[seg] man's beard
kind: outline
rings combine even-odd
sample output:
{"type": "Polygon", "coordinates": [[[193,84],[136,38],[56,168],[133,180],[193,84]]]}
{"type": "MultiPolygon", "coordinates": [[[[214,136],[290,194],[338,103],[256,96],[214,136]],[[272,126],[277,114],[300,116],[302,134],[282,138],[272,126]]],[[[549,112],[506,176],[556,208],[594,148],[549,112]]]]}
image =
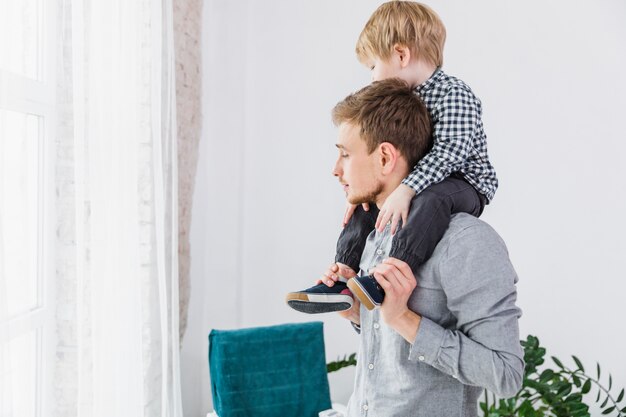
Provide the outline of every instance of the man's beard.
{"type": "Polygon", "coordinates": [[[375,186],[371,190],[364,194],[358,195],[349,195],[347,198],[349,203],[355,205],[366,203],[371,203],[376,201],[378,197],[383,191],[384,187],[382,182],[377,182],[375,186]]]}

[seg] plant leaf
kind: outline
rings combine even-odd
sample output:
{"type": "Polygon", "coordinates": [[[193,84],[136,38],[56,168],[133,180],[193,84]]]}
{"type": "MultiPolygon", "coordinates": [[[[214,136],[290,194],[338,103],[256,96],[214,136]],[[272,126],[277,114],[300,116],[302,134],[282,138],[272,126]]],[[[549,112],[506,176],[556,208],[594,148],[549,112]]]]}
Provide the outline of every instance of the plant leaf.
{"type": "Polygon", "coordinates": [[[599,402],[601,393],[600,388],[598,388],[598,391],[596,401],[595,401],[596,403],[599,402]]]}
{"type": "Polygon", "coordinates": [[[597,361],[597,377],[598,381],[600,379],[601,371],[599,363],[597,361]]]}
{"type": "Polygon", "coordinates": [[[583,385],[583,386],[581,390],[582,394],[586,394],[590,391],[591,387],[591,380],[589,379],[587,379],[583,385]]]}
{"type": "Polygon", "coordinates": [[[613,406],[603,411],[602,414],[605,415],[610,413],[617,407],[613,406]]]}
{"type": "Polygon", "coordinates": [[[581,404],[582,398],[582,394],[577,392],[576,392],[571,394],[566,398],[565,398],[564,402],[569,403],[573,403],[575,404],[570,404],[571,407],[580,406],[584,404],[581,404]]]}
{"type": "Polygon", "coordinates": [[[559,368],[564,369],[564,367],[561,361],[557,358],[553,356],[551,357],[554,362],[559,368]]]}
{"type": "Polygon", "coordinates": [[[575,375],[572,375],[572,377],[574,384],[576,387],[580,387],[581,386],[581,382],[579,377],[575,375]]]}
{"type": "Polygon", "coordinates": [[[572,385],[568,383],[566,383],[559,389],[556,395],[560,397],[563,397],[569,394],[571,394],[570,393],[572,389],[572,385]]]}
{"type": "Polygon", "coordinates": [[[578,367],[582,372],[585,372],[584,368],[581,362],[576,356],[572,355],[572,357],[574,361],[578,367]]]}
{"type": "Polygon", "coordinates": [[[545,369],[541,374],[539,378],[540,382],[546,382],[553,378],[554,374],[554,371],[550,369],[545,369]]]}
{"type": "Polygon", "coordinates": [[[623,399],[625,391],[626,390],[622,389],[616,401],[618,403],[623,399]]]}
{"type": "Polygon", "coordinates": [[[610,392],[612,385],[612,377],[610,373],[609,376],[609,385],[608,389],[610,392]]]}
{"type": "Polygon", "coordinates": [[[604,408],[608,402],[609,398],[608,394],[606,398],[604,401],[601,405],[600,408],[604,408]]]}

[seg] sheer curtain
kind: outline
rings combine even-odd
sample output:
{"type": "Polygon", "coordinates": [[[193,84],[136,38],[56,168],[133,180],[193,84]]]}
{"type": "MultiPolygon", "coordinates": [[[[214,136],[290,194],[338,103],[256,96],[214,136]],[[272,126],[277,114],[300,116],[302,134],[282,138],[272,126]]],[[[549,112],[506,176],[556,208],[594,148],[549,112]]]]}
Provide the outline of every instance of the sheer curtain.
{"type": "Polygon", "coordinates": [[[60,204],[60,219],[73,218],[73,234],[62,243],[74,256],[74,268],[59,268],[57,313],[59,342],[57,347],[58,415],[86,417],[113,416],[182,416],[179,371],[178,235],[176,119],[172,9],[172,0],[60,0],[59,24],[63,40],[61,74],[58,88],[61,98],[59,140],[64,148],[71,149],[71,161],[63,163],[71,168],[65,189],[72,190],[73,207],[60,204]]]}

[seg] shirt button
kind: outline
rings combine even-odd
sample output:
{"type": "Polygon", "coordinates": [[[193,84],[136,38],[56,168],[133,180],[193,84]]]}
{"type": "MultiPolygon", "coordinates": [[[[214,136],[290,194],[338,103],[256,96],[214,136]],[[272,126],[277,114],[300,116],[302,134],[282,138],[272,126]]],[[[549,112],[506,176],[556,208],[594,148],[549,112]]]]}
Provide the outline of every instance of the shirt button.
{"type": "Polygon", "coordinates": [[[452,375],[453,378],[456,379],[457,379],[457,376],[456,375],[452,375]]]}
{"type": "Polygon", "coordinates": [[[371,362],[368,366],[369,369],[372,370],[374,369],[374,366],[371,362]]]}
{"type": "Polygon", "coordinates": [[[418,357],[419,361],[424,361],[425,359],[426,358],[422,355],[421,355],[418,357]]]}
{"type": "Polygon", "coordinates": [[[369,410],[368,409],[368,405],[366,404],[364,405],[363,405],[362,409],[365,411],[369,410]]]}
{"type": "Polygon", "coordinates": [[[376,321],[373,325],[373,326],[375,329],[379,329],[380,327],[379,323],[377,322],[376,321]]]}
{"type": "Polygon", "coordinates": [[[378,255],[382,255],[383,253],[384,252],[380,249],[379,248],[376,252],[378,255]]]}

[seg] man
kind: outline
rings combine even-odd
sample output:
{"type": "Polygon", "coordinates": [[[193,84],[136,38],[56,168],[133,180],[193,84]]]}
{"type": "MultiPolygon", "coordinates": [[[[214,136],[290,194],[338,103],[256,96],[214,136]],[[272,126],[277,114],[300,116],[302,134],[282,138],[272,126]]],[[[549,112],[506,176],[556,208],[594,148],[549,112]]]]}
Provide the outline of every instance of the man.
{"type": "MultiPolygon", "coordinates": [[[[361,334],[354,392],[348,404],[348,416],[397,417],[476,416],[478,398],[484,387],[501,397],[511,397],[520,389],[524,369],[523,354],[519,341],[518,319],[522,312],[515,304],[517,278],[503,241],[491,227],[469,214],[456,214],[430,259],[416,270],[398,259],[387,258],[393,242],[389,223],[382,233],[375,230],[369,234],[360,264],[361,274],[372,273],[385,294],[381,307],[370,311],[355,300],[351,309],[338,313],[351,321],[361,334]]],[[[373,202],[380,207],[428,149],[430,132],[423,128],[426,110],[418,98],[405,83],[396,78],[374,83],[343,100],[333,109],[333,120],[339,128],[339,155],[333,173],[342,185],[350,204],[373,202]]],[[[337,281],[343,266],[335,263],[322,279],[337,281]]]]}

